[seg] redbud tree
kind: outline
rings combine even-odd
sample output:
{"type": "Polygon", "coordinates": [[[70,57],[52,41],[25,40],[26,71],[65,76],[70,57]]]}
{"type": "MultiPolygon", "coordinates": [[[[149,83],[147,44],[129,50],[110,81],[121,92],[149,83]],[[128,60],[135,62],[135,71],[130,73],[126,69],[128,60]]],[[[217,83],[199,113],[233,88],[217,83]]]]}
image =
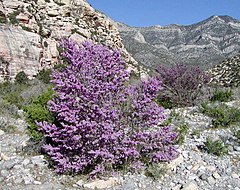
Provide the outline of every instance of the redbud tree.
{"type": "Polygon", "coordinates": [[[177,64],[170,67],[160,66],[156,69],[159,80],[162,82],[162,89],[159,94],[158,101],[160,104],[164,102],[168,102],[172,106],[191,106],[196,104],[196,102],[200,100],[201,96],[203,96],[204,88],[210,81],[210,76],[203,71],[198,67],[181,64],[177,64]]]}
{"type": "Polygon", "coordinates": [[[81,46],[69,40],[62,40],[60,45],[63,49],[62,57],[66,60],[66,68],[64,68],[53,71],[51,82],[55,85],[54,89],[55,97],[47,103],[50,111],[55,118],[55,123],[42,122],[38,124],[43,132],[46,139],[46,143],[42,148],[49,156],[57,172],[62,173],[89,173],[91,177],[109,173],[126,166],[133,171],[143,169],[145,164],[149,164],[161,161],[169,161],[177,156],[177,152],[173,146],[176,135],[169,126],[158,128],[157,124],[164,119],[163,108],[158,106],[153,100],[161,86],[160,82],[153,78],[142,81],[137,85],[129,85],[129,74],[126,70],[126,65],[122,60],[120,54],[117,50],[110,50],[106,47],[102,45],[95,45],[90,42],[84,42],[81,46]]]}

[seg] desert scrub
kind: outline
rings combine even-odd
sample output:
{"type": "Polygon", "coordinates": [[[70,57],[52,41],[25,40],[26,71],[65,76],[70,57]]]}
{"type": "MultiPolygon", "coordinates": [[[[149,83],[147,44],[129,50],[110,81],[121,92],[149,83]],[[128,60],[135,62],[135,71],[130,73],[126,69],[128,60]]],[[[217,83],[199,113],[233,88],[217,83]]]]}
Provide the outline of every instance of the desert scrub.
{"type": "Polygon", "coordinates": [[[32,101],[32,103],[28,105],[23,107],[26,117],[26,120],[28,124],[28,129],[29,133],[31,136],[35,141],[39,141],[41,140],[43,136],[42,132],[39,131],[39,126],[35,123],[37,122],[46,121],[50,122],[50,123],[54,121],[54,119],[47,108],[47,103],[52,97],[53,92],[50,87],[48,90],[44,92],[32,101]]]}
{"type": "Polygon", "coordinates": [[[222,103],[203,103],[199,108],[200,112],[208,116],[213,118],[212,120],[212,124],[214,128],[221,128],[228,127],[234,124],[236,124],[240,122],[240,110],[236,108],[228,107],[226,104],[222,103]]]}
{"type": "Polygon", "coordinates": [[[189,128],[187,123],[182,121],[181,123],[180,121],[179,125],[178,123],[175,129],[176,133],[177,131],[177,136],[175,140],[175,143],[178,144],[182,145],[184,143],[187,133],[188,135],[189,128]]]}
{"type": "Polygon", "coordinates": [[[7,17],[9,18],[11,24],[16,25],[14,24],[19,24],[19,20],[16,19],[16,16],[20,14],[20,13],[19,9],[18,11],[15,11],[11,13],[9,13],[7,17]]]}
{"type": "Polygon", "coordinates": [[[233,100],[233,94],[232,90],[229,89],[225,90],[218,89],[214,91],[212,97],[210,99],[211,102],[219,101],[220,102],[227,102],[233,100]]]}
{"type": "Polygon", "coordinates": [[[153,101],[161,86],[159,81],[154,78],[141,81],[137,84],[129,84],[129,73],[125,70],[126,66],[117,50],[109,50],[106,46],[100,45],[95,45],[88,41],[80,45],[76,44],[70,40],[66,39],[61,41],[62,55],[66,61],[66,67],[53,71],[51,81],[54,85],[54,90],[55,96],[48,103],[48,108],[56,120],[52,123],[46,120],[45,122],[37,122],[48,142],[42,148],[49,157],[56,171],[60,173],[68,173],[73,174],[84,173],[88,173],[90,177],[95,177],[110,174],[120,168],[131,168],[131,171],[138,171],[143,169],[145,163],[151,164],[174,159],[178,153],[173,145],[176,134],[171,127],[167,126],[159,128],[155,126],[164,119],[163,108],[159,106],[153,101]]]}
{"type": "Polygon", "coordinates": [[[40,71],[39,72],[36,77],[36,78],[40,80],[46,84],[49,84],[50,82],[51,77],[49,76],[52,74],[52,70],[50,69],[44,69],[40,71]]]}
{"type": "Polygon", "coordinates": [[[28,82],[28,78],[25,72],[23,71],[21,71],[18,73],[17,74],[15,77],[15,83],[20,84],[27,84],[28,82]]]}
{"type": "Polygon", "coordinates": [[[221,156],[228,153],[228,149],[226,145],[224,145],[224,143],[220,140],[212,140],[209,136],[204,143],[203,149],[205,150],[210,154],[216,155],[217,156],[221,156]]]}
{"type": "Polygon", "coordinates": [[[145,175],[150,177],[154,179],[152,180],[158,180],[163,176],[166,174],[167,170],[167,165],[164,163],[155,163],[147,165],[145,173],[145,175]]]}

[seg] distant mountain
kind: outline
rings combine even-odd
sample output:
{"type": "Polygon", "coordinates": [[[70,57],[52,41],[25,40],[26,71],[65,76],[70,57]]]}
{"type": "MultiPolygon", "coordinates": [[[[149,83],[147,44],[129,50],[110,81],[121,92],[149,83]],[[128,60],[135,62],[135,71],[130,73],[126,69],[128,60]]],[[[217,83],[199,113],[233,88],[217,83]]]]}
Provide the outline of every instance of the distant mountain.
{"type": "Polygon", "coordinates": [[[121,23],[115,23],[119,31],[125,47],[132,56],[141,64],[147,67],[152,68],[159,64],[170,65],[176,63],[181,63],[200,66],[202,68],[206,69],[213,66],[227,58],[234,56],[240,51],[240,21],[228,16],[212,16],[207,19],[192,25],[184,26],[174,24],[162,27],[163,26],[141,27],[131,27],[121,23]]]}

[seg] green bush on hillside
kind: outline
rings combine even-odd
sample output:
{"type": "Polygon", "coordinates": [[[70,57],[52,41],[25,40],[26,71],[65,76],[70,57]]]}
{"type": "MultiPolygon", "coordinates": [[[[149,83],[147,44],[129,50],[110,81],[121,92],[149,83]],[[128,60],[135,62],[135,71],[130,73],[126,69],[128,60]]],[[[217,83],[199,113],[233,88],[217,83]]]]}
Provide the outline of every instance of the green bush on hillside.
{"type": "Polygon", "coordinates": [[[199,109],[200,111],[201,112],[206,115],[213,118],[212,123],[215,128],[229,127],[229,126],[237,123],[240,122],[240,110],[236,108],[231,108],[224,104],[225,103],[212,104],[205,103],[201,105],[199,109]]]}
{"type": "Polygon", "coordinates": [[[44,121],[53,122],[54,120],[47,108],[47,103],[52,97],[53,91],[49,88],[48,90],[44,92],[32,101],[32,103],[24,107],[23,110],[25,111],[26,115],[26,119],[29,126],[29,132],[32,137],[35,141],[39,141],[41,140],[43,136],[41,132],[37,129],[39,129],[39,126],[36,125],[36,122],[44,121]]]}
{"type": "Polygon", "coordinates": [[[22,71],[18,73],[17,74],[15,77],[15,83],[20,84],[27,84],[28,82],[28,78],[25,72],[23,71],[22,71]]]}
{"type": "Polygon", "coordinates": [[[219,101],[220,102],[227,102],[233,100],[233,92],[230,90],[217,90],[213,92],[213,95],[210,99],[211,102],[219,101]]]}

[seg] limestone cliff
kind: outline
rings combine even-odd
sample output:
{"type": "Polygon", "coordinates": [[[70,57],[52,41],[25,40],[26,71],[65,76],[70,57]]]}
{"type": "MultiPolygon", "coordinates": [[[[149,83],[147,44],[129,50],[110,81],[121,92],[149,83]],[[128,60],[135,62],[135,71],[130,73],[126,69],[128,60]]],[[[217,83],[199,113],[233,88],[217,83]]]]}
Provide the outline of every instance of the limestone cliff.
{"type": "Polygon", "coordinates": [[[119,49],[124,56],[125,60],[129,65],[130,69],[137,69],[137,63],[128,53],[125,49],[121,41],[117,28],[113,25],[111,20],[101,13],[95,10],[84,0],[1,0],[0,5],[0,81],[11,79],[13,79],[18,72],[23,70],[30,78],[36,75],[38,71],[44,68],[48,68],[59,62],[58,41],[61,37],[69,37],[80,43],[87,39],[94,41],[96,43],[101,43],[110,47],[119,49]]]}

